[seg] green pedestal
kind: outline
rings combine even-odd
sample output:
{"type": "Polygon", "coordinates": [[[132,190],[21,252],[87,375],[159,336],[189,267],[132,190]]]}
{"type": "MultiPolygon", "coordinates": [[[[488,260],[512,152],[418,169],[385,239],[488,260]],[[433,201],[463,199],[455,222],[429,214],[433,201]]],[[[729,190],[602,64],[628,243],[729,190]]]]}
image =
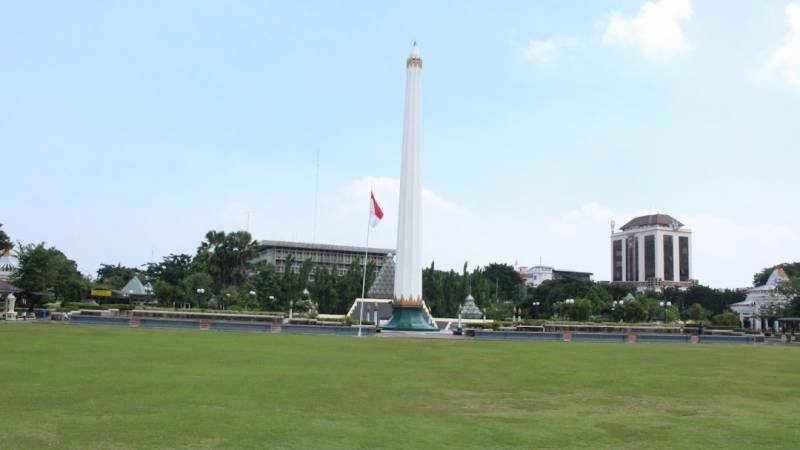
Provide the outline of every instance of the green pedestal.
{"type": "Polygon", "coordinates": [[[385,330],[408,331],[439,331],[438,328],[428,323],[426,315],[422,307],[399,307],[394,309],[392,316],[389,322],[381,328],[385,330]]]}

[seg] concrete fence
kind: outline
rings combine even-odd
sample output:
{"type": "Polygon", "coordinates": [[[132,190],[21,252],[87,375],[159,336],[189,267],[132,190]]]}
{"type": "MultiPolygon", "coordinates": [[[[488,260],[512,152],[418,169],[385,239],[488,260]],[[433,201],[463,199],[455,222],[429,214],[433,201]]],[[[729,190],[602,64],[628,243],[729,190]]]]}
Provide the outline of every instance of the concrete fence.
{"type": "MultiPolygon", "coordinates": [[[[288,324],[281,327],[281,333],[302,334],[327,335],[335,335],[358,336],[358,327],[354,326],[329,326],[307,325],[296,325],[288,324]]],[[[362,335],[369,336],[374,335],[375,331],[374,327],[362,327],[362,335]]]]}

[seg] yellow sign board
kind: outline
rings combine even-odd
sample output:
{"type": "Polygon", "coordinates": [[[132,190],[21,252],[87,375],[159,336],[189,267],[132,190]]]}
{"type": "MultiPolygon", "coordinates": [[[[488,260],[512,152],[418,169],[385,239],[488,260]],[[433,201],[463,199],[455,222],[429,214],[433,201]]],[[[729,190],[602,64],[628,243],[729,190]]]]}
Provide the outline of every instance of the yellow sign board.
{"type": "Polygon", "coordinates": [[[112,291],[108,289],[91,289],[91,293],[90,293],[92,297],[111,297],[112,295],[112,291]]]}

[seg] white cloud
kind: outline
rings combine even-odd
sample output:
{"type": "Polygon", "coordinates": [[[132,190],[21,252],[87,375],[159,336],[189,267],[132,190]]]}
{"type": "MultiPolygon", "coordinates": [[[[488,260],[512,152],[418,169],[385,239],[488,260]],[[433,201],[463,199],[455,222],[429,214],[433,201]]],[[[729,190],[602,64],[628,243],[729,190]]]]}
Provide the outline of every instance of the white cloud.
{"type": "Polygon", "coordinates": [[[524,55],[526,59],[533,61],[541,65],[548,65],[553,62],[558,52],[563,49],[574,49],[578,47],[580,43],[577,38],[566,38],[530,40],[524,51],[524,55]]]}
{"type": "Polygon", "coordinates": [[[787,20],[790,26],[790,30],[782,46],[772,54],[767,64],[767,69],[778,73],[783,77],[784,81],[795,88],[800,89],[800,4],[796,3],[791,3],[786,6],[786,12],[787,20]]]}
{"type": "MultiPolygon", "coordinates": [[[[473,267],[494,262],[525,265],[537,264],[541,256],[544,263],[565,269],[591,271],[595,280],[609,280],[609,225],[613,218],[620,225],[633,217],[655,211],[615,211],[597,202],[589,202],[581,206],[543,216],[532,216],[524,213],[488,214],[468,209],[429,190],[423,189],[423,264],[428,265],[434,260],[438,268],[460,270],[466,260],[473,267]]],[[[756,195],[752,202],[738,195],[735,201],[740,208],[721,206],[717,210],[731,212],[735,219],[715,214],[694,214],[681,211],[669,211],[693,230],[694,275],[701,283],[717,287],[743,287],[749,285],[755,272],[766,266],[784,261],[793,261],[800,252],[800,231],[785,225],[800,222],[800,213],[790,211],[770,216],[740,214],[752,204],[762,203],[764,196],[756,195]]],[[[363,245],[366,231],[370,187],[385,213],[382,223],[370,231],[370,245],[376,247],[395,248],[399,184],[398,179],[385,177],[365,177],[353,181],[320,199],[317,241],[336,244],[363,245]]],[[[260,216],[252,220],[254,235],[260,239],[286,239],[311,240],[310,211],[302,207],[299,213],[283,211],[280,221],[260,216]]],[[[231,220],[242,224],[242,208],[234,208],[231,220]]]]}
{"type": "Polygon", "coordinates": [[[526,59],[537,61],[540,64],[548,64],[552,62],[553,55],[556,49],[555,42],[549,39],[547,40],[531,40],[525,52],[526,59]]]}
{"type": "Polygon", "coordinates": [[[682,23],[691,19],[693,13],[691,0],[660,0],[645,2],[636,16],[627,17],[617,12],[611,13],[605,26],[603,38],[603,43],[608,46],[617,45],[638,47],[641,52],[649,59],[664,61],[677,57],[685,53],[691,48],[691,44],[686,37],[682,28],[682,23]]]}

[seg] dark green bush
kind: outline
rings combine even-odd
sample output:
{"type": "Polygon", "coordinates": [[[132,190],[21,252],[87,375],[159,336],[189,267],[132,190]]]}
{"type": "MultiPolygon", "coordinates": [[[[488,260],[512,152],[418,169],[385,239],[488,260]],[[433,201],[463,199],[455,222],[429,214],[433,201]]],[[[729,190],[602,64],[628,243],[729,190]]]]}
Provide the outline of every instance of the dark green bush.
{"type": "Polygon", "coordinates": [[[94,303],[88,302],[65,302],[58,307],[57,311],[62,312],[68,312],[82,309],[91,310],[100,310],[105,309],[102,307],[94,303]]]}

